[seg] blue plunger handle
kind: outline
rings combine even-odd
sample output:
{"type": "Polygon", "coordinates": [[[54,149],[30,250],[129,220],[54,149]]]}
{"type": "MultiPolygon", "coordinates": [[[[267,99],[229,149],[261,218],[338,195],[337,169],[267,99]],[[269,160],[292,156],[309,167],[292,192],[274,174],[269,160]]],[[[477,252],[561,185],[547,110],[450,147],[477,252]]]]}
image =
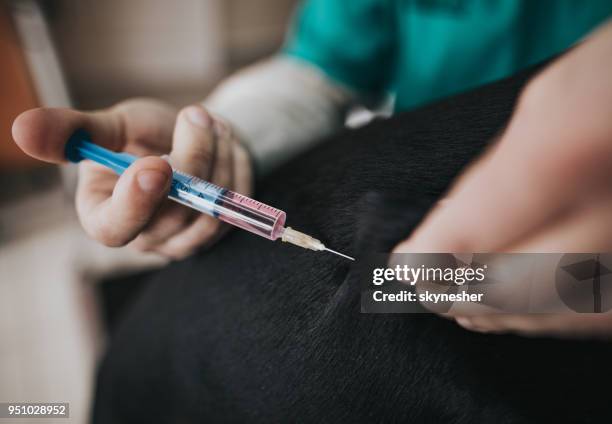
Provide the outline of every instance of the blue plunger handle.
{"type": "Polygon", "coordinates": [[[82,130],[77,130],[69,139],[66,145],[65,151],[65,155],[68,160],[75,163],[79,162],[84,159],[88,159],[105,166],[111,169],[118,174],[122,174],[132,163],[138,159],[137,157],[126,153],[120,153],[114,152],[95,144],[91,142],[91,138],[88,133],[82,130]]]}

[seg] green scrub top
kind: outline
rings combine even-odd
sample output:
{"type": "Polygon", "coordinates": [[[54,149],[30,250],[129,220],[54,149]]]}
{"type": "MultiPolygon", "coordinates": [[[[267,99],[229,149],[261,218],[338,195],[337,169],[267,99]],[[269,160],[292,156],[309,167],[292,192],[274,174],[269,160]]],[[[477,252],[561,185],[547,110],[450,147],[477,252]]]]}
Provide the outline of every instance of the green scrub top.
{"type": "Polygon", "coordinates": [[[301,6],[296,15],[283,52],[307,61],[318,67],[331,78],[366,96],[380,97],[389,93],[395,95],[395,110],[406,110],[430,101],[472,88],[512,74],[521,69],[557,54],[578,41],[612,14],[612,0],[307,0],[301,6]]]}

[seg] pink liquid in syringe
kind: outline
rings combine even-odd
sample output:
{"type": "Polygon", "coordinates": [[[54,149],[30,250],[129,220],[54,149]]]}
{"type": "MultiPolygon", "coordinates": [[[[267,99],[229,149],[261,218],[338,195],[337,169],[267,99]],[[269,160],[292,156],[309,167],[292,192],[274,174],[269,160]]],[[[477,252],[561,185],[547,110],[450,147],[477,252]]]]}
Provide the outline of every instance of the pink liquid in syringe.
{"type": "Polygon", "coordinates": [[[215,201],[215,212],[218,213],[218,218],[223,221],[274,241],[283,234],[286,217],[286,213],[280,210],[240,194],[224,189],[215,201]]]}
{"type": "Polygon", "coordinates": [[[271,240],[277,240],[284,232],[284,226],[286,219],[285,212],[262,203],[248,197],[231,191],[199,178],[174,170],[173,175],[173,184],[169,195],[171,199],[194,208],[213,217],[271,240]]]}
{"type": "Polygon", "coordinates": [[[318,251],[325,250],[352,260],[353,258],[328,248],[320,241],[306,234],[295,230],[289,227],[285,228],[286,214],[285,212],[245,196],[220,187],[211,183],[175,170],[173,174],[173,183],[169,194],[169,198],[235,226],[271,240],[281,239],[286,242],[308,249],[318,251]]]}

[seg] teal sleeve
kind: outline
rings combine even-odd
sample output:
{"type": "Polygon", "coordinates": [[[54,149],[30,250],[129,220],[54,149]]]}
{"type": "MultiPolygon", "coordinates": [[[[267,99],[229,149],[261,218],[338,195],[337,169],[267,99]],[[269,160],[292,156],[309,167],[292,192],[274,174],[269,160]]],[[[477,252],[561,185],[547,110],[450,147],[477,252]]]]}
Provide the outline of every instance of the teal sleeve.
{"type": "Polygon", "coordinates": [[[295,17],[283,53],[302,59],[315,65],[331,78],[366,96],[381,96],[388,90],[394,68],[396,23],[393,2],[389,0],[308,0],[301,5],[295,17]]]}

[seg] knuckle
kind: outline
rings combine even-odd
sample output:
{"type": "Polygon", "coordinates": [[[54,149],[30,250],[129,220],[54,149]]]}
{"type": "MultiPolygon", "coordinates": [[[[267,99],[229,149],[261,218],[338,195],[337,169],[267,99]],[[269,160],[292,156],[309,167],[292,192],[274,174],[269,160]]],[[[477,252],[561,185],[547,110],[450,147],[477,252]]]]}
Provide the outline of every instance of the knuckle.
{"type": "Polygon", "coordinates": [[[195,250],[196,249],[180,249],[176,250],[172,256],[173,261],[174,260],[182,260],[194,254],[195,250]]]}
{"type": "Polygon", "coordinates": [[[229,139],[233,137],[233,131],[230,125],[224,120],[220,118],[216,117],[214,120],[214,132],[216,136],[220,139],[229,139]]]}
{"type": "Polygon", "coordinates": [[[127,244],[128,240],[126,236],[110,228],[110,226],[103,225],[99,225],[93,227],[88,233],[92,238],[98,241],[104,245],[110,247],[119,247],[123,246],[127,244]]]}
{"type": "Polygon", "coordinates": [[[220,230],[221,226],[219,222],[208,217],[202,217],[204,218],[203,222],[199,223],[198,228],[198,234],[190,242],[184,244],[189,246],[193,249],[206,244],[213,240],[220,230]]]}
{"type": "Polygon", "coordinates": [[[233,153],[232,153],[231,149],[226,149],[224,148],[219,150],[219,153],[215,159],[215,167],[220,171],[225,171],[225,173],[229,174],[232,167],[234,163],[233,153]]]}
{"type": "Polygon", "coordinates": [[[82,226],[86,228],[86,217],[88,216],[90,208],[85,200],[85,196],[79,188],[77,188],[75,199],[75,207],[76,213],[82,226]]]}
{"type": "Polygon", "coordinates": [[[208,240],[214,236],[219,232],[221,228],[221,224],[220,221],[216,220],[210,219],[204,227],[203,236],[206,240],[208,240]]]}
{"type": "Polygon", "coordinates": [[[165,211],[157,216],[157,221],[155,226],[158,230],[163,229],[165,230],[169,228],[176,232],[185,227],[190,223],[193,218],[193,211],[180,205],[169,205],[165,211]]]}
{"type": "Polygon", "coordinates": [[[249,154],[245,147],[241,143],[237,142],[234,144],[233,155],[234,159],[237,166],[242,167],[246,167],[251,168],[251,159],[249,154]]]}
{"type": "Polygon", "coordinates": [[[214,149],[212,145],[207,145],[203,143],[200,145],[195,145],[191,147],[188,157],[190,162],[201,164],[209,164],[213,162],[214,156],[214,149]]]}
{"type": "Polygon", "coordinates": [[[194,253],[195,248],[191,246],[182,244],[175,244],[173,245],[166,246],[161,250],[161,254],[172,260],[181,260],[186,258],[194,253]]]}
{"type": "Polygon", "coordinates": [[[151,239],[147,238],[144,234],[140,234],[138,237],[129,244],[129,247],[137,251],[144,252],[151,252],[155,250],[155,243],[153,243],[151,239]]]}
{"type": "Polygon", "coordinates": [[[193,215],[189,212],[192,212],[184,208],[181,209],[184,209],[179,212],[177,212],[176,216],[172,219],[174,219],[174,224],[177,229],[177,233],[179,230],[184,229],[189,226],[193,218],[193,215]]]}

